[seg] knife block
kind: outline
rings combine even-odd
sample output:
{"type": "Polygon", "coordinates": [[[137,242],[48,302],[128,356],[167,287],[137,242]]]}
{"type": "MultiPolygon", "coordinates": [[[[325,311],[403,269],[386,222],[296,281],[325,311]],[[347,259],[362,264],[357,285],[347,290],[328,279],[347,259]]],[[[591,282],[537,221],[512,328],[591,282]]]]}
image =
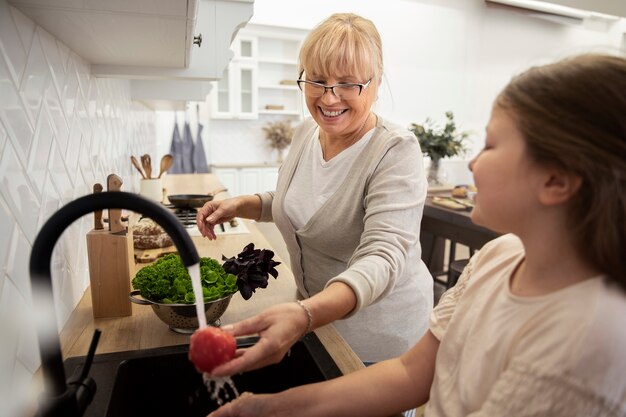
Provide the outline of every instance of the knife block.
{"type": "Polygon", "coordinates": [[[111,234],[108,230],[91,230],[86,236],[93,311],[93,318],[119,317],[132,315],[132,307],[129,298],[131,277],[134,272],[134,253],[132,231],[122,235],[111,234]]]}

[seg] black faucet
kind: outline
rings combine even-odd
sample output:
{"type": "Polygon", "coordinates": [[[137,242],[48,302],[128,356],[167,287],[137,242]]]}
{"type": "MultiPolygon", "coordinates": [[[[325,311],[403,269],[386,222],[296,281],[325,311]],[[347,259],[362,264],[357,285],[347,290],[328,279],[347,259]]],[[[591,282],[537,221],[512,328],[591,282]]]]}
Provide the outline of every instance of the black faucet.
{"type": "MultiPolygon", "coordinates": [[[[38,233],[33,245],[30,260],[30,270],[34,307],[37,311],[37,328],[44,381],[44,390],[38,412],[38,416],[60,416],[67,417],[82,416],[95,393],[95,383],[88,375],[91,359],[87,361],[78,380],[66,381],[65,373],[58,331],[55,319],[50,266],[53,249],[58,239],[67,227],[77,219],[96,210],[112,208],[117,209],[128,209],[151,218],[169,234],[177,248],[184,265],[189,267],[199,263],[200,258],[190,236],[182,225],[172,213],[162,206],[135,194],[123,192],[102,192],[84,196],[67,204],[51,216],[38,233]]],[[[93,358],[100,331],[96,331],[88,358],[93,358]]]]}

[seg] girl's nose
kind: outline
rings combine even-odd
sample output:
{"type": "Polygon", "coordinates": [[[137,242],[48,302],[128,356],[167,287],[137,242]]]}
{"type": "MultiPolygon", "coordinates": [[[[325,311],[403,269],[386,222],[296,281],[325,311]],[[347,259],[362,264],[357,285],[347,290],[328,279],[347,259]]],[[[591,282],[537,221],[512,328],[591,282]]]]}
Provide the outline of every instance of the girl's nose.
{"type": "Polygon", "coordinates": [[[471,173],[472,171],[473,173],[473,167],[477,159],[479,154],[478,154],[468,163],[468,167],[471,173]]]}

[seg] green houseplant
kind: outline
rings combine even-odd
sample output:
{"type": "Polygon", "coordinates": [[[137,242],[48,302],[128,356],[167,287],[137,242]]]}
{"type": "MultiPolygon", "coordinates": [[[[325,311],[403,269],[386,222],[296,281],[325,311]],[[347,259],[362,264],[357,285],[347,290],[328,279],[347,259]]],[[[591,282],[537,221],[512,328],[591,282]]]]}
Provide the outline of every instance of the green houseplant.
{"type": "Polygon", "coordinates": [[[412,123],[410,129],[418,139],[423,154],[429,157],[431,161],[428,176],[429,185],[442,185],[439,173],[440,163],[441,159],[464,154],[467,149],[465,145],[465,141],[469,136],[469,132],[458,132],[452,110],[445,113],[447,119],[443,129],[439,127],[428,117],[423,124],[412,123]]]}

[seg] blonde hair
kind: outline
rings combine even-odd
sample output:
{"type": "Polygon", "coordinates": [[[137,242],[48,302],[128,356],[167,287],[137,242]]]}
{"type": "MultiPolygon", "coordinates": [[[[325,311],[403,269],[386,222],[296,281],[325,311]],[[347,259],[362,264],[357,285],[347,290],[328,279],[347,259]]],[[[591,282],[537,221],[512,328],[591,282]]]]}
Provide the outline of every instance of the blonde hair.
{"type": "Polygon", "coordinates": [[[531,158],[543,166],[553,166],[581,177],[583,184],[570,203],[569,223],[579,254],[589,262],[626,290],[626,262],[623,258],[626,244],[626,59],[615,56],[589,54],[566,59],[554,64],[533,68],[514,78],[497,99],[497,105],[512,112],[517,119],[517,125],[524,137],[531,158]]]}
{"type": "Polygon", "coordinates": [[[332,15],[313,29],[304,41],[299,54],[299,75],[305,70],[309,73],[324,75],[344,75],[351,74],[364,77],[363,83],[371,78],[372,84],[379,85],[382,79],[383,67],[382,44],[380,36],[372,21],[351,13],[338,13],[332,15]]]}

